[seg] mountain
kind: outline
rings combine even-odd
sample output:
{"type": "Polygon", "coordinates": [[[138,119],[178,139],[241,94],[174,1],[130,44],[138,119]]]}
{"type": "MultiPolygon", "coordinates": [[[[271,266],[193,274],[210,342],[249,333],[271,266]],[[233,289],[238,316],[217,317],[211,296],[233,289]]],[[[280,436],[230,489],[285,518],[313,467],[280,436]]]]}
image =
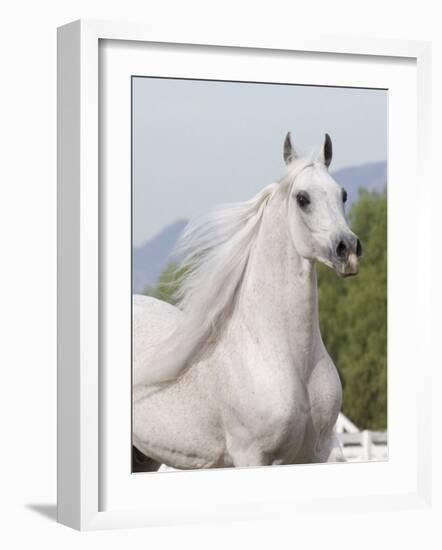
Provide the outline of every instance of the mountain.
{"type": "MultiPolygon", "coordinates": [[[[159,276],[166,265],[173,248],[179,236],[187,223],[187,220],[179,220],[166,227],[157,235],[143,245],[133,248],[133,268],[132,272],[133,284],[133,292],[138,293],[142,291],[145,286],[155,284],[159,276]]],[[[387,162],[377,162],[343,168],[332,174],[336,181],[346,189],[348,195],[347,204],[350,205],[357,199],[359,187],[363,187],[371,191],[382,191],[387,180],[387,162]]]]}
{"type": "Polygon", "coordinates": [[[356,166],[347,167],[337,171],[332,174],[336,181],[346,189],[348,197],[347,204],[350,205],[357,199],[359,188],[363,187],[371,191],[382,191],[387,181],[387,162],[374,162],[356,166]]]}
{"type": "Polygon", "coordinates": [[[187,220],[179,220],[174,223],[166,227],[158,234],[144,244],[138,247],[133,247],[132,262],[132,270],[133,292],[138,293],[142,291],[145,286],[154,284],[158,278],[166,264],[174,246],[179,236],[187,223],[187,220]]]}

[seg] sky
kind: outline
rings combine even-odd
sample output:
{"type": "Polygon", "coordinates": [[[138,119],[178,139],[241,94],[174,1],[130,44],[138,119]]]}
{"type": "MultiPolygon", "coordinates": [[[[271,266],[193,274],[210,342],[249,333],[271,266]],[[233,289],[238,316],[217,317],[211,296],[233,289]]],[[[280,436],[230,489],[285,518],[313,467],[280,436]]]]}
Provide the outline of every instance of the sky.
{"type": "Polygon", "coordinates": [[[350,166],[387,159],[387,90],[210,81],[134,77],[133,82],[133,245],[138,246],[151,239],[165,227],[179,219],[188,219],[203,214],[216,204],[249,199],[261,189],[276,180],[284,173],[283,142],[287,131],[291,131],[293,144],[299,153],[308,153],[321,147],[325,132],[330,134],[333,144],[333,159],[330,171],[350,166]]]}

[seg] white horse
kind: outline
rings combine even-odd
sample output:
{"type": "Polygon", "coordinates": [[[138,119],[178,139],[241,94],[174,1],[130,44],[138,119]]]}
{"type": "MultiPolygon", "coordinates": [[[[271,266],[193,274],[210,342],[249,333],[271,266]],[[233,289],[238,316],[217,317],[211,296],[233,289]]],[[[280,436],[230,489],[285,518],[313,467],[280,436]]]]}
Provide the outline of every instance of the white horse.
{"type": "Polygon", "coordinates": [[[346,193],[327,172],[332,156],[332,145],[328,134],[319,153],[300,159],[295,152],[289,132],[283,145],[287,172],[281,180],[268,186],[249,201],[223,206],[186,228],[179,244],[188,271],[181,285],[178,308],[149,297],[135,296],[133,307],[133,441],[135,448],[135,470],[154,470],[162,463],[181,469],[268,465],[336,461],[344,460],[342,450],[333,430],[341,405],[341,385],[337,371],[324,346],[320,335],[315,262],[319,261],[334,269],[341,276],[356,275],[361,248],[359,241],[348,225],[344,209],[346,193]]]}

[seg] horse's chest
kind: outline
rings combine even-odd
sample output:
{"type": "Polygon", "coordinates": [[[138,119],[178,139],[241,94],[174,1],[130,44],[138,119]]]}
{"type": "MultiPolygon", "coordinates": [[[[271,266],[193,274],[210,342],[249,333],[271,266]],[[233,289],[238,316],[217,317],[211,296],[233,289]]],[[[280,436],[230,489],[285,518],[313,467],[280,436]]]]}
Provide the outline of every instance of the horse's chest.
{"type": "Polygon", "coordinates": [[[310,413],[310,417],[312,426],[317,433],[321,434],[325,431],[330,431],[333,427],[341,407],[342,393],[342,386],[336,369],[333,363],[328,357],[324,357],[315,367],[312,371],[308,384],[308,393],[310,413]]]}
{"type": "Polygon", "coordinates": [[[241,441],[243,445],[257,445],[267,454],[282,462],[295,460],[296,456],[309,456],[322,435],[329,432],[333,427],[340,409],[341,399],[341,385],[335,367],[328,358],[316,365],[307,380],[289,372],[281,374],[273,372],[273,376],[260,376],[254,373],[253,381],[246,377],[236,383],[234,388],[241,388],[240,393],[236,389],[228,393],[231,399],[228,404],[226,422],[230,436],[241,441]]]}
{"type": "Polygon", "coordinates": [[[290,439],[294,437],[298,439],[302,437],[303,427],[307,417],[307,395],[306,388],[295,382],[292,376],[285,376],[274,372],[270,377],[267,373],[255,371],[252,377],[247,374],[236,373],[231,386],[225,393],[224,422],[230,438],[240,441],[242,445],[256,445],[264,451],[269,452],[280,447],[290,439]]]}

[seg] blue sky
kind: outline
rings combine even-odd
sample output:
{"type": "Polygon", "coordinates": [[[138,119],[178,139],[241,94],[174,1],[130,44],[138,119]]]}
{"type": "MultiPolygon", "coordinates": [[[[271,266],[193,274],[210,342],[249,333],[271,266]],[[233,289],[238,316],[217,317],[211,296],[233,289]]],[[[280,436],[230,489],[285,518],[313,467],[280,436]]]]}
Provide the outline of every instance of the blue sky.
{"type": "Polygon", "coordinates": [[[331,171],[347,166],[387,160],[387,91],[381,90],[285,85],[147,78],[140,77],[133,80],[133,222],[134,246],[139,245],[150,239],[167,225],[181,218],[190,218],[202,214],[216,204],[247,199],[283,174],[282,145],[286,132],[290,130],[298,150],[306,153],[321,146],[326,131],[332,137],[334,152],[331,171]]]}

